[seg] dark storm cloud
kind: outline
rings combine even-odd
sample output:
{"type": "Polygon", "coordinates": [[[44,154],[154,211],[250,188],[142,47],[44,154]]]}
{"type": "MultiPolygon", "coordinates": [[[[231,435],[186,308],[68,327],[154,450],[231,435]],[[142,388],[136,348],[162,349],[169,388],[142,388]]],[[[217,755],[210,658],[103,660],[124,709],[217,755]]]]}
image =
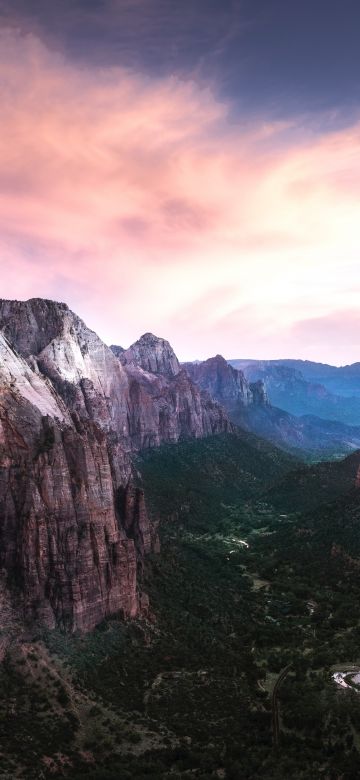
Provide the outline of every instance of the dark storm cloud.
{"type": "Polygon", "coordinates": [[[291,113],[333,111],[328,120],[335,125],[346,124],[348,115],[357,111],[360,98],[360,61],[358,39],[360,24],[360,3],[356,0],[238,0],[63,0],[57,2],[46,0],[0,0],[0,10],[3,23],[10,23],[25,31],[31,30],[74,59],[100,66],[120,64],[155,75],[175,73],[215,84],[221,93],[233,100],[239,112],[264,110],[277,115],[291,113]],[[346,108],[346,118],[341,114],[346,108]]]}
{"type": "Polygon", "coordinates": [[[241,16],[238,0],[197,0],[183,0],[178,2],[174,0],[62,0],[56,3],[45,0],[0,0],[3,18],[25,30],[30,29],[63,47],[74,57],[90,61],[101,65],[122,64],[138,68],[149,68],[154,72],[188,70],[197,66],[204,56],[215,57],[221,53],[229,39],[240,32],[241,16]]]}

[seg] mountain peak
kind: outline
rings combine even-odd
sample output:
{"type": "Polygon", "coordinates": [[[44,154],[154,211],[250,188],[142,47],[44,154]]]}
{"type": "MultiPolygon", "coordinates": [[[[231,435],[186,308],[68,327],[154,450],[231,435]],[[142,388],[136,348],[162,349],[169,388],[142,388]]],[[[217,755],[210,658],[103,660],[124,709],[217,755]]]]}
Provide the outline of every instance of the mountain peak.
{"type": "Polygon", "coordinates": [[[180,371],[180,365],[173,349],[168,341],[149,332],[147,332],[140,337],[140,339],[133,344],[126,350],[118,355],[123,365],[135,365],[150,373],[156,374],[160,374],[166,377],[171,377],[177,375],[180,371]]]}
{"type": "Polygon", "coordinates": [[[140,337],[136,343],[141,342],[151,342],[153,341],[158,342],[162,342],[166,341],[163,338],[159,337],[154,334],[150,332],[146,332],[140,337]]]}
{"type": "Polygon", "coordinates": [[[64,332],[67,323],[72,319],[80,321],[70,310],[66,303],[36,297],[24,301],[0,299],[0,327],[13,347],[24,357],[28,358],[30,354],[37,355],[55,338],[64,332]]]}
{"type": "Polygon", "coordinates": [[[209,358],[205,361],[204,362],[208,364],[212,363],[230,367],[225,358],[220,354],[216,354],[215,356],[209,358]]]}
{"type": "Polygon", "coordinates": [[[222,355],[218,354],[216,356],[209,358],[205,361],[197,364],[191,363],[185,363],[183,367],[186,369],[191,378],[205,390],[214,398],[224,405],[232,404],[238,402],[242,403],[246,405],[252,402],[252,396],[250,388],[242,372],[235,369],[230,365],[222,355]]]}

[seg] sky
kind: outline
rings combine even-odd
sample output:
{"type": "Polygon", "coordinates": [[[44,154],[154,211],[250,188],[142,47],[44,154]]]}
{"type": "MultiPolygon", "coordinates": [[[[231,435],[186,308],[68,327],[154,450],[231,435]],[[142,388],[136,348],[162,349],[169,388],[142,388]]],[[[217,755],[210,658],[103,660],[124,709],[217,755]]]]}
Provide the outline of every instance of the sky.
{"type": "Polygon", "coordinates": [[[107,342],[128,346],[148,330],[169,340],[181,360],[202,359],[221,352],[226,358],[302,358],[342,365],[360,360],[360,52],[358,41],[360,6],[358,0],[131,0],[0,0],[0,295],[5,298],[45,297],[65,301],[107,342]]]}

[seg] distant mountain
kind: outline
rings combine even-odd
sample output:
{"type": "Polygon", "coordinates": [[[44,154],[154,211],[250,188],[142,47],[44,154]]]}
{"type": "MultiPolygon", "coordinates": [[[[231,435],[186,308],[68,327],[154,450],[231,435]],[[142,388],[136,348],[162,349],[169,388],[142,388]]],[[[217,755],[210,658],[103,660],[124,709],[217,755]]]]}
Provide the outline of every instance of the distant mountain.
{"type": "Polygon", "coordinates": [[[284,406],[292,405],[288,397],[295,398],[294,388],[300,392],[299,388],[306,392],[307,384],[302,378],[300,373],[291,368],[280,366],[264,367],[252,364],[244,371],[234,368],[222,356],[218,355],[201,363],[187,363],[183,365],[193,380],[197,384],[225,407],[231,420],[240,427],[256,434],[291,452],[298,453],[311,453],[312,457],[321,458],[341,457],[360,447],[360,426],[351,426],[335,420],[328,420],[308,414],[299,417],[270,403],[276,394],[273,390],[279,387],[278,397],[284,406]]]}
{"type": "Polygon", "coordinates": [[[280,361],[282,365],[287,365],[300,371],[305,379],[316,384],[318,383],[323,385],[331,392],[337,395],[344,396],[353,396],[360,397],[360,362],[339,367],[310,361],[294,360],[289,359],[280,361]]]}
{"type": "Polygon", "coordinates": [[[187,372],[195,383],[199,385],[222,404],[228,408],[237,407],[238,403],[244,406],[251,406],[258,404],[263,405],[267,405],[267,399],[263,382],[249,383],[243,372],[234,368],[220,355],[217,355],[203,362],[189,363],[185,363],[181,365],[187,372]]]}
{"type": "Polygon", "coordinates": [[[324,419],[336,420],[351,425],[360,425],[360,364],[339,369],[335,367],[303,361],[290,360],[278,361],[263,361],[233,360],[229,363],[234,367],[242,371],[249,381],[255,381],[262,380],[265,384],[269,399],[272,404],[296,415],[315,415],[324,419]]]}
{"type": "Polygon", "coordinates": [[[331,420],[326,420],[310,415],[298,417],[276,407],[269,405],[265,408],[260,406],[250,409],[238,409],[236,414],[229,412],[230,417],[237,425],[258,435],[289,451],[299,454],[307,453],[314,459],[329,459],[342,457],[360,448],[360,426],[348,426],[343,423],[331,420]]]}

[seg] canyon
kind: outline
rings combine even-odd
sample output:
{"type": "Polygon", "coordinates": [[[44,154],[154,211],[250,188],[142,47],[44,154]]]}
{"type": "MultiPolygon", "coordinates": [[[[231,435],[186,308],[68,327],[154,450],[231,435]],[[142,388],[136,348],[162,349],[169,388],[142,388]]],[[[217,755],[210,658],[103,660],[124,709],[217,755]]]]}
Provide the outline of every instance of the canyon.
{"type": "Polygon", "coordinates": [[[15,614],[31,625],[57,626],[69,631],[89,631],[108,617],[118,613],[130,618],[146,614],[150,604],[141,579],[146,554],[159,550],[158,519],[150,516],[136,461],[138,454],[169,444],[224,434],[253,435],[250,458],[264,446],[258,436],[294,453],[346,454],[360,446],[360,429],[333,421],[296,417],[271,405],[262,376],[250,382],[245,373],[229,364],[220,354],[201,363],[180,364],[169,342],[148,332],[128,348],[106,345],[66,304],[37,298],[26,301],[0,300],[0,612],[4,628],[7,615],[15,614]]]}

